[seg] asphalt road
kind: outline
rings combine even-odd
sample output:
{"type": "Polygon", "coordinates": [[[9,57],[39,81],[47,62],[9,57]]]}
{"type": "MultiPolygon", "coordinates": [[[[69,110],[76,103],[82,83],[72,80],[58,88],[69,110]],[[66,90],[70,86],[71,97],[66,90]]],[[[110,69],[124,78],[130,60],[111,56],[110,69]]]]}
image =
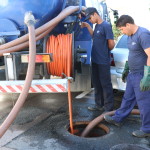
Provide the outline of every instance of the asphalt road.
{"type": "MultiPolygon", "coordinates": [[[[0,140],[0,150],[110,150],[114,145],[122,144],[129,145],[131,150],[132,150],[132,146],[137,146],[136,150],[149,149],[150,147],[150,138],[143,138],[141,139],[131,136],[132,131],[139,129],[141,122],[139,116],[130,116],[126,121],[122,127],[117,127],[107,124],[105,121],[101,122],[109,128],[109,133],[102,136],[85,138],[79,136],[73,135],[69,132],[69,125],[68,102],[68,98],[67,93],[56,93],[52,94],[30,94],[27,99],[23,107],[15,120],[8,130],[0,140]]],[[[92,92],[83,97],[84,98],[77,99],[81,93],[72,93],[73,109],[73,122],[87,122],[91,121],[103,112],[97,111],[93,112],[88,110],[87,107],[94,104],[94,96],[92,92]]],[[[1,125],[13,107],[19,95],[17,94],[0,94],[0,121],[1,125]]],[[[119,107],[123,94],[122,92],[114,93],[115,97],[115,108],[119,107]]]]}

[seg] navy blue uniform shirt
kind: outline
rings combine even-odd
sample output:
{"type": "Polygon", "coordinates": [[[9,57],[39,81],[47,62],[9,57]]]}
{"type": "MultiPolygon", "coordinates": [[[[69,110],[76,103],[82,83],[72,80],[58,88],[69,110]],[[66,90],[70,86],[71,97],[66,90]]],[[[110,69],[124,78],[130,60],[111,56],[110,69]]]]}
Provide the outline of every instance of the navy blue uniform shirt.
{"type": "Polygon", "coordinates": [[[105,21],[104,21],[100,24],[96,24],[93,35],[93,43],[91,57],[91,61],[97,64],[109,64],[110,62],[110,51],[108,47],[108,43],[107,41],[108,39],[112,39],[114,38],[111,25],[105,21]]]}
{"type": "Polygon", "coordinates": [[[143,51],[146,49],[150,47],[150,31],[149,31],[146,29],[142,27],[139,27],[135,34],[132,34],[134,35],[128,37],[128,43],[127,41],[129,51],[128,62],[130,71],[133,72],[143,72],[144,70],[144,65],[146,65],[147,61],[147,56],[145,52],[143,51]]]}

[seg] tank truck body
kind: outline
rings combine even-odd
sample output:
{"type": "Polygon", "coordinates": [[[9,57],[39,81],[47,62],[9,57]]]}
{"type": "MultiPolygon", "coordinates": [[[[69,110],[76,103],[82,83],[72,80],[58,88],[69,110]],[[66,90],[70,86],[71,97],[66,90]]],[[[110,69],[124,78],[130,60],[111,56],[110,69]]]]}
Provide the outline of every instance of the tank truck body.
{"type": "MultiPolygon", "coordinates": [[[[23,46],[18,51],[18,46],[23,45],[29,41],[24,41],[18,45],[13,45],[7,48],[7,44],[12,42],[22,37],[28,33],[28,29],[24,22],[24,17],[27,12],[31,12],[34,16],[36,20],[35,26],[36,30],[42,27],[44,28],[49,21],[54,20],[53,26],[46,29],[47,33],[42,38],[38,39],[43,33],[37,34],[36,47],[36,61],[35,72],[31,87],[29,91],[30,93],[49,92],[67,92],[67,80],[71,78],[71,91],[85,91],[91,89],[91,71],[90,60],[92,40],[90,35],[87,29],[80,27],[81,23],[86,18],[82,14],[83,6],[88,7],[87,3],[91,0],[87,0],[31,0],[33,1],[27,0],[4,0],[0,2],[0,49],[1,53],[0,60],[0,92],[5,93],[20,93],[26,77],[27,70],[29,58],[28,59],[29,50],[28,46],[23,46]],[[79,7],[78,11],[74,12],[55,24],[55,18],[66,8],[71,6],[77,6],[79,7]],[[70,74],[67,74],[66,63],[71,63],[70,68],[70,74]],[[14,51],[8,51],[13,47],[14,51]],[[69,51],[71,51],[70,55],[67,55],[69,51]],[[78,17],[81,13],[82,18],[78,17]],[[62,57],[65,53],[66,55],[62,57]],[[68,62],[68,57],[70,57],[68,62]]],[[[102,12],[103,19],[108,19],[108,13],[103,11],[103,7],[106,12],[106,4],[101,5],[97,2],[96,6],[100,13],[102,12]]]]}

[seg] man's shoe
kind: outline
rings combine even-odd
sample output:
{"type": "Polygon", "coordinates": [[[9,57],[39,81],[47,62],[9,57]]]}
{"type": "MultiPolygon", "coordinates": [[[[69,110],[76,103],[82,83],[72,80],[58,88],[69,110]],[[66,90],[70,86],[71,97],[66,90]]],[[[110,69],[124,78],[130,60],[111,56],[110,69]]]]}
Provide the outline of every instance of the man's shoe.
{"type": "Polygon", "coordinates": [[[90,106],[89,105],[88,110],[94,111],[98,111],[96,110],[100,111],[104,111],[104,108],[97,105],[93,105],[95,106],[90,106]]]}
{"type": "Polygon", "coordinates": [[[104,116],[105,121],[107,121],[109,123],[119,127],[122,125],[121,123],[117,122],[114,120],[113,119],[111,116],[107,115],[104,116]]]}
{"type": "Polygon", "coordinates": [[[139,130],[132,132],[132,135],[140,138],[150,137],[150,133],[146,133],[141,130],[139,130]]]}

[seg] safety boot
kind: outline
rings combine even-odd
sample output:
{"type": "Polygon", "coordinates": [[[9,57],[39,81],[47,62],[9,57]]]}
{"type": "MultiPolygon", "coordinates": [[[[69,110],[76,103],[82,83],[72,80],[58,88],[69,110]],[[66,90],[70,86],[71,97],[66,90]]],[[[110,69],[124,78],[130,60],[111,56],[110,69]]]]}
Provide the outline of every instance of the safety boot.
{"type": "Polygon", "coordinates": [[[132,132],[132,135],[140,138],[150,137],[150,133],[146,133],[141,130],[139,130],[132,132]]]}
{"type": "Polygon", "coordinates": [[[116,126],[120,127],[122,124],[118,122],[117,122],[114,120],[113,119],[111,116],[107,115],[104,116],[105,121],[116,126]]]}

